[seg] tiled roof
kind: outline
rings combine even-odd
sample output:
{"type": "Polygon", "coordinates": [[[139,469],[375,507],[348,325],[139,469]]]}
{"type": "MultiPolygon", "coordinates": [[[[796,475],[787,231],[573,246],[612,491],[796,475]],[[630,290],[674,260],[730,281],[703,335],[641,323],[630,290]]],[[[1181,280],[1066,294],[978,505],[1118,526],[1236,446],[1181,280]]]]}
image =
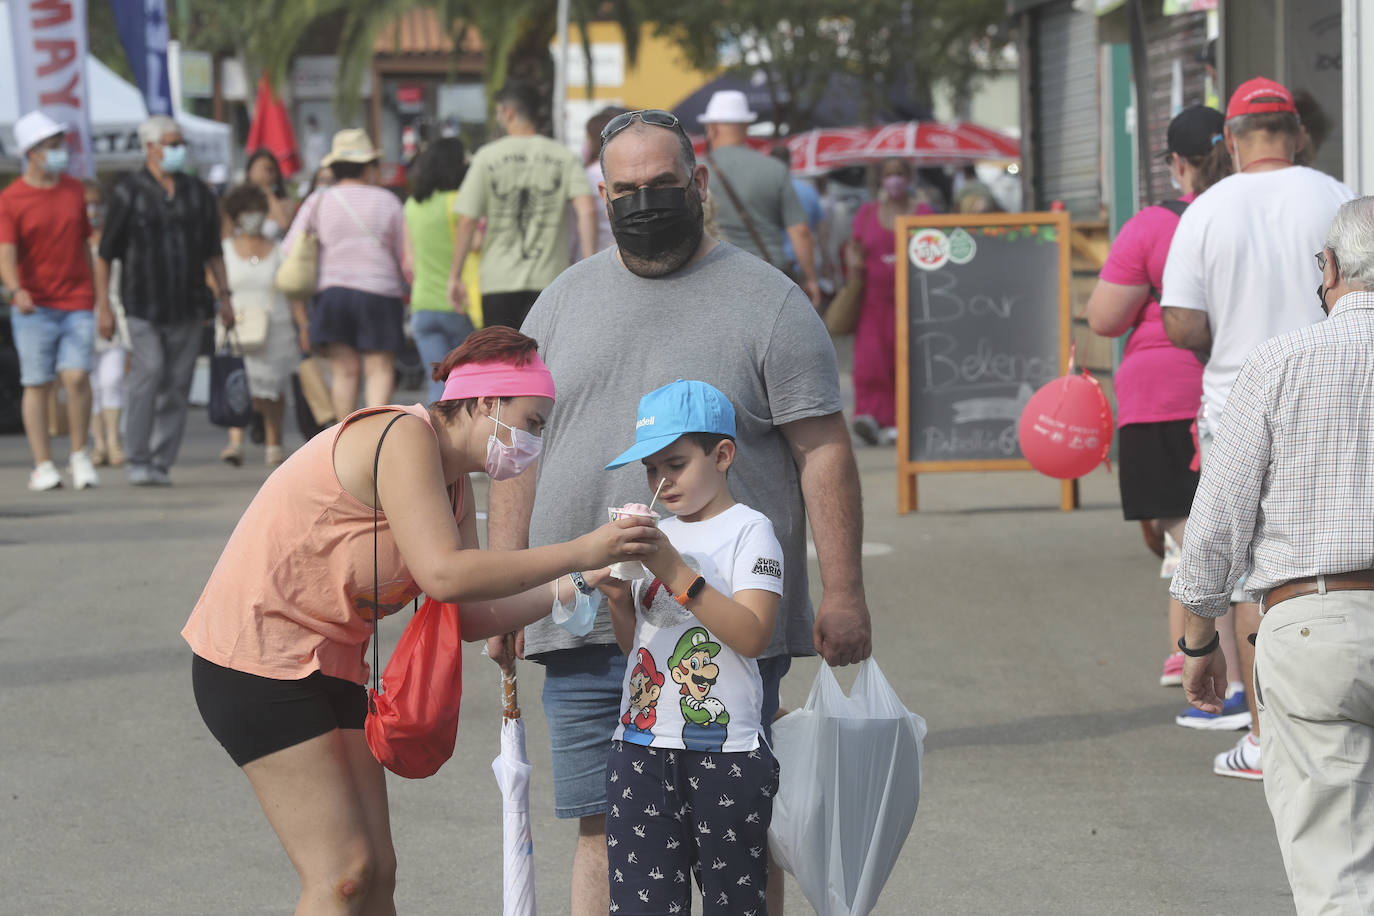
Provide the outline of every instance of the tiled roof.
{"type": "MultiPolygon", "coordinates": [[[[413,56],[450,54],[455,50],[451,31],[444,28],[435,9],[417,8],[406,11],[379,31],[374,41],[373,50],[374,54],[413,56]]],[[[468,29],[464,37],[461,50],[465,53],[481,54],[485,48],[475,29],[468,29]]]]}

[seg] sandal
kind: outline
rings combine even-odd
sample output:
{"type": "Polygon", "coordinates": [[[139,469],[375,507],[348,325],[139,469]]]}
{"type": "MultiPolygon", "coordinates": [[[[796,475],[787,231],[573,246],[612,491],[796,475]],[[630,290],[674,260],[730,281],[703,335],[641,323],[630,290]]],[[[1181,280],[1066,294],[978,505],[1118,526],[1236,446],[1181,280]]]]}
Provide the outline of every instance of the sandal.
{"type": "Polygon", "coordinates": [[[236,467],[241,466],[243,458],[241,445],[228,445],[220,452],[220,459],[226,463],[236,467]]]}

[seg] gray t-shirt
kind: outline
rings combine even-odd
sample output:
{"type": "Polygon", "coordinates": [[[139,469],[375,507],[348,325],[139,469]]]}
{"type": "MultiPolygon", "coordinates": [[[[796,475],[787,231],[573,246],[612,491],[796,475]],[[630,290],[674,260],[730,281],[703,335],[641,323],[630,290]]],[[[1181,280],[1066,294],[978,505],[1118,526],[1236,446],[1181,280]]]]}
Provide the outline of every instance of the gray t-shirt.
{"type": "MultiPolygon", "coordinates": [[[[724,241],[698,262],[661,279],[643,279],[623,267],[613,247],[571,266],[541,294],[521,330],[536,339],[555,380],[558,399],[544,433],[529,539],[530,547],[573,539],[607,522],[607,507],[650,500],[652,490],[639,461],[610,472],[603,467],[634,442],[639,399],[646,393],[680,378],[707,381],[729,396],[736,411],[738,452],[729,477],[734,498],[769,517],[784,551],[786,579],[774,636],[765,655],[814,655],[807,570],[806,519],[799,477],[788,443],[777,427],[793,421],[837,413],[842,409],[834,348],[824,326],[804,294],[785,275],[724,241]]],[[[526,628],[526,650],[530,655],[578,646],[615,643],[608,613],[603,605],[592,633],[578,640],[546,617],[526,628]]]]}
{"type": "Polygon", "coordinates": [[[711,152],[714,167],[707,163],[711,173],[708,184],[717,209],[716,222],[725,238],[735,245],[776,265],[784,265],[783,238],[786,227],[807,223],[807,216],[792,184],[788,169],[779,161],[745,146],[729,146],[711,152]],[[722,174],[743,204],[757,233],[770,250],[766,253],[759,251],[723,184],[722,174]]]}

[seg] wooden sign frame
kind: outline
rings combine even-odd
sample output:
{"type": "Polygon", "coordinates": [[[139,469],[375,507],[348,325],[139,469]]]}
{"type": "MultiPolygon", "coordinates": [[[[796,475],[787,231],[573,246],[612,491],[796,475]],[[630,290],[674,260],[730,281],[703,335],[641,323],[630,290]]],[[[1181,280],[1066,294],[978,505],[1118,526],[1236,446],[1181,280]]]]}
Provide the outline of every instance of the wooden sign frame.
{"type": "MultiPolygon", "coordinates": [[[[911,267],[907,252],[911,231],[916,229],[997,226],[1048,226],[1056,229],[1059,263],[1058,354],[1061,375],[1067,371],[1072,337],[1070,307],[1071,273],[1070,219],[1067,212],[926,215],[898,217],[895,223],[897,268],[896,295],[897,336],[896,340],[898,445],[898,512],[904,514],[918,510],[918,474],[925,473],[1034,470],[1026,459],[982,459],[939,461],[911,461],[910,456],[911,419],[910,372],[910,306],[908,295],[911,267]]],[[[1078,481],[1061,481],[1060,509],[1069,512],[1078,506],[1078,481]]]]}

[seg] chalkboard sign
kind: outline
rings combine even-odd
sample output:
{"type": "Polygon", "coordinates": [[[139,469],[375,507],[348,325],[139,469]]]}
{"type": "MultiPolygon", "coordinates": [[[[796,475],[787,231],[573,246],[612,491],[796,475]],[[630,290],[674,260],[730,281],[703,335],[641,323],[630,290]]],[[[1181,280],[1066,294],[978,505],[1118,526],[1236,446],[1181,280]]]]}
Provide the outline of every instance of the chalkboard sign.
{"type": "MultiPolygon", "coordinates": [[[[1069,218],[1064,212],[903,217],[897,221],[897,333],[900,512],[917,509],[916,475],[931,472],[1029,469],[1017,443],[1017,424],[1024,405],[1037,388],[1062,374],[1067,365],[1070,337],[1069,294],[1069,218]]],[[[1069,483],[1064,491],[1065,508],[1076,499],[1069,483]]]]}

